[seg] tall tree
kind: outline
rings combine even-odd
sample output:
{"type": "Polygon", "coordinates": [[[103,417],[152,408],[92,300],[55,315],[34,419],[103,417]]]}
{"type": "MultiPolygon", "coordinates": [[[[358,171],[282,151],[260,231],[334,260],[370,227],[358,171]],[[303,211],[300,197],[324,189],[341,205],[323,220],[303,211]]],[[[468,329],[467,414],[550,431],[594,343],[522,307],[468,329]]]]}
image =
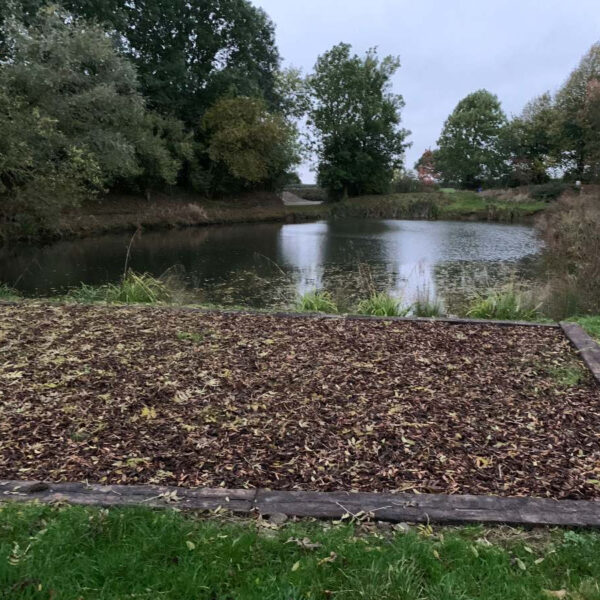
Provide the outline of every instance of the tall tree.
{"type": "Polygon", "coordinates": [[[486,90],[479,90],[461,100],[446,121],[438,142],[439,149],[437,153],[436,163],[445,181],[469,188],[478,187],[482,182],[496,180],[505,173],[507,166],[507,157],[502,136],[507,120],[497,97],[486,90]]]}
{"type": "Polygon", "coordinates": [[[104,188],[120,182],[143,181],[148,168],[154,183],[174,183],[181,164],[177,155],[185,155],[189,144],[181,124],[147,112],[144,100],[139,91],[134,66],[118,53],[111,38],[100,28],[75,18],[54,7],[43,8],[29,27],[15,21],[10,25],[10,58],[0,65],[0,92],[3,96],[3,118],[6,126],[5,153],[0,164],[1,194],[6,203],[22,213],[36,214],[52,206],[57,214],[61,206],[79,200],[86,190],[104,188]],[[14,122],[23,128],[22,140],[15,138],[14,122]],[[25,157],[20,167],[15,167],[20,151],[25,157]]]}
{"type": "Polygon", "coordinates": [[[549,179],[548,171],[554,164],[553,156],[556,142],[554,133],[556,118],[556,112],[552,97],[548,92],[528,102],[521,115],[512,119],[506,128],[505,139],[510,157],[511,167],[509,182],[520,185],[542,183],[549,179]]]}
{"type": "MultiPolygon", "coordinates": [[[[198,126],[205,111],[225,94],[262,97],[272,109],[278,104],[275,77],[279,62],[279,55],[275,43],[273,24],[265,13],[246,0],[107,0],[101,2],[86,0],[62,0],[62,6],[74,14],[98,22],[110,31],[116,32],[124,53],[133,60],[138,72],[143,94],[147,97],[150,107],[165,115],[173,115],[181,119],[189,126],[198,126]]],[[[12,0],[27,18],[34,14],[36,6],[42,6],[53,0],[12,0]]]]}
{"type": "Polygon", "coordinates": [[[364,58],[351,53],[351,45],[339,44],[319,58],[309,82],[312,93],[312,103],[309,122],[315,134],[314,148],[318,157],[318,182],[329,191],[332,198],[369,193],[382,193],[387,190],[395,170],[402,165],[408,131],[400,127],[400,114],[404,103],[402,97],[391,92],[391,79],[400,66],[399,59],[389,56],[379,60],[375,50],[370,50],[364,58]]]}
{"type": "Polygon", "coordinates": [[[426,185],[434,185],[439,181],[441,177],[436,165],[436,153],[430,149],[426,149],[415,165],[419,181],[426,185]]]}
{"type": "Polygon", "coordinates": [[[297,155],[295,147],[295,132],[288,124],[282,115],[269,113],[264,101],[255,98],[240,97],[236,98],[223,98],[207,111],[203,122],[209,134],[208,147],[209,156],[214,163],[213,169],[217,172],[212,180],[217,192],[223,188],[223,166],[228,177],[236,179],[245,188],[259,185],[273,185],[282,180],[293,164],[297,163],[297,155]]]}
{"type": "Polygon", "coordinates": [[[556,132],[557,136],[557,157],[564,170],[579,179],[588,179],[598,171],[600,162],[599,144],[600,130],[596,116],[600,92],[600,43],[592,46],[557,94],[555,99],[557,114],[556,132]]]}

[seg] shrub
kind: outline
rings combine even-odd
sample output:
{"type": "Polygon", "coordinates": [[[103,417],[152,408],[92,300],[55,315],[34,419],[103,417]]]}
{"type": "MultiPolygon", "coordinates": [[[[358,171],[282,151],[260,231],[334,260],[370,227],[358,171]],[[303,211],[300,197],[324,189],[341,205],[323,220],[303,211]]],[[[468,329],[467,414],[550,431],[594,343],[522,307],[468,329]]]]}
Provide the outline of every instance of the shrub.
{"type": "Polygon", "coordinates": [[[527,292],[523,290],[519,290],[515,285],[511,284],[503,289],[490,291],[487,295],[481,295],[475,298],[466,314],[470,317],[484,319],[512,320],[525,321],[533,321],[540,318],[540,311],[541,303],[535,303],[532,292],[527,292]]]}
{"type": "Polygon", "coordinates": [[[572,189],[571,186],[565,183],[557,181],[553,181],[548,183],[529,186],[528,192],[530,197],[535,200],[545,200],[543,201],[555,200],[567,190],[572,189]]]}
{"type": "Polygon", "coordinates": [[[408,308],[402,307],[401,300],[393,297],[383,291],[378,293],[373,293],[369,298],[362,301],[358,304],[357,311],[360,315],[381,316],[393,317],[404,316],[408,313],[408,308]]]}
{"type": "Polygon", "coordinates": [[[418,317],[424,317],[429,318],[442,316],[444,312],[443,306],[439,300],[431,300],[426,298],[424,299],[417,299],[413,305],[411,311],[413,316],[418,317]]]}
{"type": "Polygon", "coordinates": [[[330,293],[325,291],[316,290],[308,292],[299,297],[296,303],[296,309],[300,312],[312,312],[333,313],[337,313],[338,309],[330,293]]]}

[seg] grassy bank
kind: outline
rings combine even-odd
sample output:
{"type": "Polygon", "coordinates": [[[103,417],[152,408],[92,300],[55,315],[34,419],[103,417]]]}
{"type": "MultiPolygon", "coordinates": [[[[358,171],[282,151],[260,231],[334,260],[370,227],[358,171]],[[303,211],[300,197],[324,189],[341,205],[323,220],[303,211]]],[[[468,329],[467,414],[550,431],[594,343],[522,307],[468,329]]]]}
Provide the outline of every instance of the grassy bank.
{"type": "Polygon", "coordinates": [[[206,225],[263,222],[302,222],[330,218],[440,219],[512,222],[527,221],[547,207],[545,202],[517,202],[486,197],[470,192],[409,193],[352,198],[339,203],[308,206],[285,206],[276,194],[257,193],[226,200],[211,200],[182,193],[171,195],[157,194],[149,199],[143,197],[113,195],[91,201],[62,215],[56,230],[45,232],[44,237],[49,239],[56,238],[83,237],[105,233],[132,231],[139,227],[150,230],[206,225]]]}
{"type": "Polygon", "coordinates": [[[556,599],[597,600],[600,596],[600,534],[543,529],[528,532],[509,528],[381,528],[359,524],[291,523],[279,527],[262,521],[245,521],[223,518],[202,519],[167,510],[133,509],[54,508],[36,505],[6,505],[0,508],[0,598],[71,600],[106,600],[114,598],[228,600],[354,599],[379,600],[404,598],[437,600],[459,598],[495,600],[556,599]]]}

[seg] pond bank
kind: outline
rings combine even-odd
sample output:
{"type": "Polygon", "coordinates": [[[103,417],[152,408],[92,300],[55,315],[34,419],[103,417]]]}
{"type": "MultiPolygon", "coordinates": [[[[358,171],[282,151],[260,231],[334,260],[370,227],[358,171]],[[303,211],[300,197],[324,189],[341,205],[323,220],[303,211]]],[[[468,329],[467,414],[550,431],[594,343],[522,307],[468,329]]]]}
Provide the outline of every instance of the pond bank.
{"type": "Polygon", "coordinates": [[[62,215],[56,229],[43,234],[43,240],[82,238],[101,234],[134,231],[140,227],[146,230],[156,230],[198,226],[243,223],[266,223],[270,222],[299,223],[324,219],[353,218],[455,220],[511,223],[530,222],[547,207],[547,203],[534,201],[523,203],[487,198],[472,192],[456,192],[452,194],[434,192],[430,193],[413,193],[358,197],[334,204],[285,205],[277,195],[272,193],[256,193],[229,200],[210,200],[191,194],[155,194],[148,199],[141,196],[111,195],[91,201],[62,215]]]}

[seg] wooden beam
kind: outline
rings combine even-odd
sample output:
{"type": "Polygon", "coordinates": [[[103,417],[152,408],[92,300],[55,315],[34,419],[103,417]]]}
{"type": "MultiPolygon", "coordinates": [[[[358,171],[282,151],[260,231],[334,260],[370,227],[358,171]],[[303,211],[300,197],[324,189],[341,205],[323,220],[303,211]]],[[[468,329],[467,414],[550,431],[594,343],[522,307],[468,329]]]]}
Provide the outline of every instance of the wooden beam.
{"type": "Polygon", "coordinates": [[[512,498],[466,495],[392,494],[251,490],[193,489],[158,486],[135,486],[7,481],[0,480],[0,501],[30,502],[35,501],[49,503],[64,502],[74,504],[108,507],[115,506],[129,506],[172,507],[185,510],[214,510],[220,508],[237,513],[269,515],[282,513],[288,516],[339,519],[343,517],[393,522],[430,522],[454,524],[480,523],[495,524],[600,527],[600,501],[556,500],[537,498],[512,498]]]}
{"type": "Polygon", "coordinates": [[[596,341],[592,338],[576,323],[565,322],[561,322],[560,325],[566,335],[591,371],[596,380],[600,385],[600,347],[596,341]]]}

